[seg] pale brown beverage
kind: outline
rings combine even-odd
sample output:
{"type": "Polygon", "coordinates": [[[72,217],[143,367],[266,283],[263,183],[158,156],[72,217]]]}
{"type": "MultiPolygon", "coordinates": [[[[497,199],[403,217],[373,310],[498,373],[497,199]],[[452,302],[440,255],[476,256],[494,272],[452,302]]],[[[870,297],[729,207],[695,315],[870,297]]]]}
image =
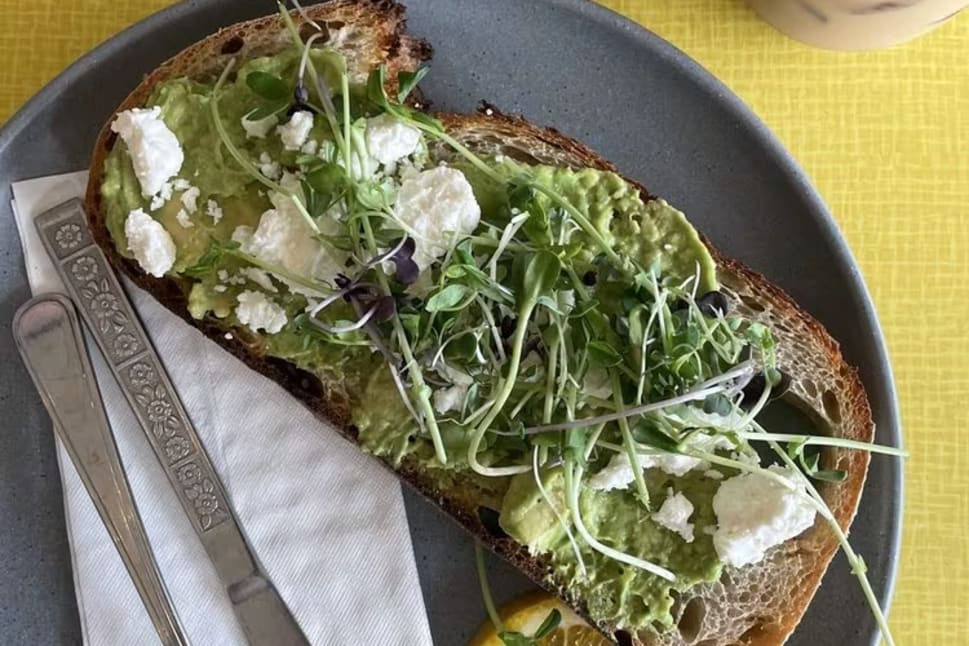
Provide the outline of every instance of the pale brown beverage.
{"type": "Polygon", "coordinates": [[[902,43],[933,29],[953,17],[969,4],[969,0],[748,0],[749,4],[768,22],[787,35],[808,44],[828,49],[851,50],[874,49],[902,43]]]}

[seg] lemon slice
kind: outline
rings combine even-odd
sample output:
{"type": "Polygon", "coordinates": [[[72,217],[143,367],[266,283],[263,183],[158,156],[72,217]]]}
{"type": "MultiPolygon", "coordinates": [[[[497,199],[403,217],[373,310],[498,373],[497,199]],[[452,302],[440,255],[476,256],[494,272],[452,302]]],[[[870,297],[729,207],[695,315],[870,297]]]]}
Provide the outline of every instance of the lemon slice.
{"type": "MultiPolygon", "coordinates": [[[[562,616],[561,622],[554,632],[537,642],[541,646],[610,646],[610,642],[558,599],[544,592],[536,592],[524,596],[502,607],[499,612],[506,631],[514,631],[531,636],[541,625],[551,610],[558,609],[562,616]]],[[[504,646],[490,620],[486,620],[473,639],[469,642],[469,646],[504,646]]]]}

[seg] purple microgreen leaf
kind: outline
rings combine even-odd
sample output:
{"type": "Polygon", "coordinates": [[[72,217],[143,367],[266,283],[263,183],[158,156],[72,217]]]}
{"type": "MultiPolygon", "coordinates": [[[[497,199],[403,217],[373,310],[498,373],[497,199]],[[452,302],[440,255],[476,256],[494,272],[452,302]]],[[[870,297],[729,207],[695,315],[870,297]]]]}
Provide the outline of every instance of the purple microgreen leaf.
{"type": "Polygon", "coordinates": [[[347,289],[353,282],[347,275],[340,273],[335,277],[334,281],[337,287],[341,289],[347,289]]]}
{"type": "Polygon", "coordinates": [[[383,323],[393,318],[396,313],[396,303],[393,296],[387,295],[376,300],[372,310],[373,314],[371,320],[376,323],[383,323]]]}
{"type": "Polygon", "coordinates": [[[420,270],[417,264],[409,258],[406,258],[395,261],[395,279],[403,285],[410,285],[416,282],[419,276],[420,270]]]}

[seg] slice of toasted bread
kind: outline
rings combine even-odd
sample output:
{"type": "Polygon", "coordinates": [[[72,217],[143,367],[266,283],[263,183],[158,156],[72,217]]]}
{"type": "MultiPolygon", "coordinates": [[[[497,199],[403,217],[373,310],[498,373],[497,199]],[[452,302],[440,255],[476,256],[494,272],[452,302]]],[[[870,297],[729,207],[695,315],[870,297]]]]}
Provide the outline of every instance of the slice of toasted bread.
{"type": "MultiPolygon", "coordinates": [[[[771,645],[783,643],[799,621],[839,543],[820,517],[811,531],[770,551],[762,562],[740,569],[728,567],[719,582],[697,586],[677,600],[673,611],[679,628],[662,636],[648,630],[638,635],[615,634],[616,641],[642,644],[725,646],[736,644],[771,645]]],[[[779,288],[737,261],[721,256],[711,245],[722,287],[738,311],[771,327],[776,337],[780,366],[794,378],[788,398],[836,436],[871,442],[874,430],[867,398],[855,370],[847,365],[831,335],[779,288]]],[[[284,361],[256,354],[243,342],[245,331],[226,339],[226,323],[213,319],[194,321],[188,313],[185,286],[176,278],[151,278],[117,251],[104,222],[100,193],[105,158],[117,141],[105,126],[95,148],[86,203],[93,234],[115,267],[166,306],[255,370],[280,384],[321,418],[334,424],[347,439],[356,441],[356,432],[349,424],[348,399],[315,377],[284,361]]],[[[310,18],[326,24],[330,44],[345,53],[355,74],[360,75],[379,63],[387,64],[392,79],[400,69],[413,69],[431,53],[427,44],[404,34],[403,8],[391,0],[338,0],[307,9],[310,18]]],[[[616,170],[610,163],[580,143],[553,130],[542,129],[489,108],[487,115],[440,115],[450,133],[478,153],[502,154],[528,162],[616,170]]],[[[183,75],[206,80],[220,73],[229,58],[270,54],[291,44],[280,19],[275,16],[231,26],[187,49],[153,71],[117,110],[143,106],[158,82],[183,75]]],[[[584,601],[548,575],[548,564],[508,537],[491,534],[478,508],[498,505],[468,479],[442,489],[417,466],[405,462],[396,473],[543,587],[558,594],[585,616],[584,601]]],[[[866,452],[830,451],[827,466],[848,472],[847,481],[821,489],[841,527],[847,528],[855,513],[870,459],[866,452]]],[[[445,159],[450,152],[440,147],[435,154],[445,159]]],[[[616,626],[599,626],[607,634],[614,633],[616,626]]],[[[641,186],[644,199],[652,197],[641,186]]]]}

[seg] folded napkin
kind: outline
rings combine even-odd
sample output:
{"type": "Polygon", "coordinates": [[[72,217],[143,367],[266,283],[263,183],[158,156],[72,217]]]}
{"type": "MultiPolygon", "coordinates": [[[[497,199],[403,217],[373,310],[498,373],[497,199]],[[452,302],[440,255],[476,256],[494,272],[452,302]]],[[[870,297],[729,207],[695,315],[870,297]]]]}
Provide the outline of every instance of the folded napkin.
{"type": "MultiPolygon", "coordinates": [[[[431,645],[431,640],[399,485],[396,479],[322,423],[274,383],[253,372],[152,300],[128,281],[125,285],[223,482],[252,548],[312,644],[431,645]]],[[[216,646],[246,643],[221,584],[135,418],[94,345],[88,344],[119,450],[156,559],[191,643],[216,646]]],[[[93,646],[159,643],[158,639],[127,572],[65,450],[57,444],[78,602],[85,643],[93,646]]],[[[22,241],[29,282],[34,293],[64,290],[31,221],[39,214],[61,202],[83,194],[87,174],[83,172],[14,183],[14,210],[22,241]]]]}

